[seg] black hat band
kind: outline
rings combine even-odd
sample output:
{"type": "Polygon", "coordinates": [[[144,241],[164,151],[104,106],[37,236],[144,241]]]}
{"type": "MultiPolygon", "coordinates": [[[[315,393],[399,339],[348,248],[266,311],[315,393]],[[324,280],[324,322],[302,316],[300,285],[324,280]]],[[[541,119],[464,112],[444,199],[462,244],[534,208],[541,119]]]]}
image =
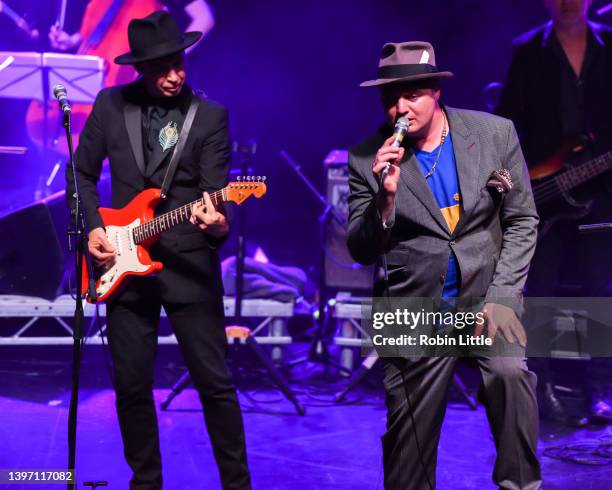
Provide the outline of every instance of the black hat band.
{"type": "Polygon", "coordinates": [[[182,44],[185,43],[185,39],[182,35],[177,44],[177,40],[170,41],[158,44],[154,46],[147,47],[148,49],[144,52],[139,52],[139,50],[134,50],[133,54],[135,58],[142,58],[153,59],[163,57],[169,55],[169,52],[173,51],[177,52],[183,50],[182,44]]]}
{"type": "Polygon", "coordinates": [[[378,79],[393,79],[425,74],[438,73],[437,67],[429,64],[404,64],[402,65],[392,65],[379,67],[378,72],[378,79]]]}

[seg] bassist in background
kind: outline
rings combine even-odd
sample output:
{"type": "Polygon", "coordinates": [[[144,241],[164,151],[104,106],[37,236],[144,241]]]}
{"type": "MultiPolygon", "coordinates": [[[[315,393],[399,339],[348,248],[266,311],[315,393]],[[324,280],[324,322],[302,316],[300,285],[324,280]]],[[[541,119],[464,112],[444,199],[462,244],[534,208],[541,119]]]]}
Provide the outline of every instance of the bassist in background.
{"type": "MultiPolygon", "coordinates": [[[[184,222],[165,232],[150,248],[151,257],[165,265],[157,277],[135,277],[106,305],[108,339],[113,362],[116,403],[126,459],[133,472],[130,489],[162,490],[162,474],[157,419],[153,396],[153,373],[161,306],[167,314],[204,409],[206,425],[224,489],[250,489],[250,482],[241,412],[234,387],[225,362],[226,340],[220,263],[217,249],[227,237],[229,225],[222,208],[215,209],[209,196],[205,194],[206,206],[193,206],[192,223],[184,222]]],[[[145,189],[161,187],[175,148],[184,144],[167,197],[156,209],[156,215],[188,204],[202,195],[222,188],[226,184],[230,151],[226,109],[210,100],[197,96],[185,82],[184,50],[202,37],[200,32],[181,33],[175,21],[166,12],[158,11],[145,18],[131,20],[128,30],[131,51],[116,58],[115,63],[133,65],[142,77],[131,84],[104,89],[98,95],[81,136],[75,159],[89,236],[89,249],[97,264],[115,260],[128,241],[112,244],[100,215],[97,187],[103,160],[108,156],[112,180],[112,208],[123,208],[145,189]],[[197,108],[189,134],[181,134],[182,127],[189,124],[192,107],[197,108]]],[[[74,187],[68,171],[68,196],[72,195],[74,187]]]]}
{"type": "MultiPolygon", "coordinates": [[[[586,20],[592,0],[543,0],[552,20],[514,40],[513,54],[497,113],[514,121],[531,173],[554,155],[562,155],[566,165],[576,165],[612,151],[612,29],[586,20]]],[[[612,276],[612,234],[580,235],[577,230],[578,223],[612,221],[612,171],[595,176],[572,192],[573,206],[561,198],[544,206],[538,199],[538,181],[532,182],[538,211],[543,224],[537,249],[531,265],[527,286],[527,295],[544,297],[565,296],[610,296],[612,276]],[[590,202],[590,207],[579,205],[590,202]],[[545,223],[554,223],[549,229],[545,223]]],[[[608,404],[609,363],[599,360],[591,366],[592,390],[591,410],[600,420],[612,417],[612,410],[608,404]]],[[[542,415],[561,421],[569,421],[562,405],[555,395],[549,361],[542,359],[539,374],[542,415]]]]}

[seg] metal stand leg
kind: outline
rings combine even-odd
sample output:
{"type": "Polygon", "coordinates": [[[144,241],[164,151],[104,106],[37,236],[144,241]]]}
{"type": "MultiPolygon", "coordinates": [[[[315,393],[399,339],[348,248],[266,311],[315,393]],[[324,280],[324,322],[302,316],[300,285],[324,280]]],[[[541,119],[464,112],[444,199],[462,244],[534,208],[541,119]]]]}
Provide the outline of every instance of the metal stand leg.
{"type": "MultiPolygon", "coordinates": [[[[284,336],[286,331],[285,324],[285,320],[280,318],[275,318],[271,323],[269,330],[269,335],[273,337],[280,336],[284,336]]],[[[283,355],[283,351],[282,346],[276,345],[272,347],[270,358],[275,362],[281,362],[283,355]]]]}
{"type": "Polygon", "coordinates": [[[461,396],[472,410],[477,410],[477,402],[474,398],[469,395],[465,386],[458,374],[454,374],[453,378],[453,382],[454,386],[459,392],[461,396]]]}
{"type": "Polygon", "coordinates": [[[161,403],[160,407],[162,410],[166,410],[170,404],[173,399],[177,396],[191,383],[191,379],[188,370],[184,372],[173,386],[171,391],[166,399],[161,403]]]}
{"type": "MultiPolygon", "coordinates": [[[[352,371],[354,367],[354,353],[353,348],[348,346],[341,347],[340,356],[340,363],[342,366],[344,368],[352,371]]],[[[355,329],[350,321],[342,320],[337,320],[342,322],[340,328],[341,333],[342,337],[349,338],[355,337],[355,329]]],[[[340,374],[346,377],[350,376],[343,372],[340,374]]]]}
{"type": "Polygon", "coordinates": [[[245,341],[247,345],[266,369],[275,383],[281,391],[287,400],[291,401],[295,407],[298,414],[301,415],[305,415],[305,409],[301,405],[293,392],[282,375],[262,348],[257,342],[253,336],[248,336],[245,341]]]}
{"type": "MultiPolygon", "coordinates": [[[[300,404],[287,382],[264,350],[257,342],[254,336],[250,335],[250,330],[245,327],[234,327],[227,327],[228,337],[233,340],[239,339],[245,343],[254,354],[258,360],[266,369],[270,376],[287,400],[288,400],[295,406],[296,410],[299,415],[305,415],[305,408],[300,404]]],[[[161,403],[160,408],[165,411],[173,399],[181,393],[191,382],[189,372],[185,371],[174,385],[167,398],[161,403]]]]}
{"type": "MultiPolygon", "coordinates": [[[[347,394],[356,386],[362,382],[362,381],[375,364],[379,358],[377,352],[373,349],[352,376],[346,388],[336,396],[335,402],[339,402],[343,401],[347,394]]],[[[465,401],[472,410],[477,410],[477,401],[469,395],[465,386],[458,374],[454,374],[453,379],[453,385],[458,391],[460,395],[465,401]]]]}

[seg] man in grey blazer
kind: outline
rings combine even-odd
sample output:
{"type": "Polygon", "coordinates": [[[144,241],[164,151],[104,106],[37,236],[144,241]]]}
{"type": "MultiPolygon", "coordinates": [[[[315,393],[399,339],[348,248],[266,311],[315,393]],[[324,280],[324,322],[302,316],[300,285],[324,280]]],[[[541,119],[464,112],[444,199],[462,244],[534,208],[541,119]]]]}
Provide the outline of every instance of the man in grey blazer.
{"type": "MultiPolygon", "coordinates": [[[[519,355],[498,356],[484,350],[475,357],[483,378],[486,408],[497,451],[493,480],[502,489],[539,489],[542,475],[536,453],[538,428],[535,376],[527,368],[525,360],[525,335],[516,313],[521,307],[522,291],[536,243],[538,221],[524,159],[512,122],[493,115],[447,107],[440,104],[440,80],[453,74],[436,69],[434,49],[428,42],[386,43],[379,63],[378,78],[361,85],[379,87],[388,123],[350,152],[350,182],[348,246],[354,259],[363,264],[378,264],[380,271],[374,282],[374,296],[439,298],[444,297],[483,297],[487,331],[497,347],[506,345],[519,355]],[[403,145],[393,147],[393,127],[401,116],[410,123],[403,145]]],[[[434,488],[438,440],[456,357],[384,358],[387,413],[387,430],[382,438],[385,487],[390,490],[434,488]]]]}

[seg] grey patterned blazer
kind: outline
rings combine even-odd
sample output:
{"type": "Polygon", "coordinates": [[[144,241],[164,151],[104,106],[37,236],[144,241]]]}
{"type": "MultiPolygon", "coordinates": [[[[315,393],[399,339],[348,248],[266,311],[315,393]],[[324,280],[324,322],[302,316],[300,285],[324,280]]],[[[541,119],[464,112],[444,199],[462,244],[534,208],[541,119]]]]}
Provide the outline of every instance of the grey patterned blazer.
{"type": "MultiPolygon", "coordinates": [[[[408,148],[401,164],[401,175],[395,203],[395,221],[390,229],[384,230],[375,202],[379,186],[371,170],[376,151],[392,131],[387,125],[349,152],[350,183],[348,245],[353,258],[361,264],[379,263],[383,253],[387,258],[390,296],[439,297],[442,292],[451,249],[455,253],[460,271],[460,296],[512,299],[520,300],[536,242],[538,219],[526,166],[515,129],[511,121],[485,113],[446,107],[457,165],[462,207],[460,221],[451,233],[412,151],[408,148]],[[509,171],[514,185],[505,195],[486,185],[493,171],[503,167],[509,171]]],[[[374,283],[374,296],[382,296],[385,285],[379,274],[374,283]]]]}

